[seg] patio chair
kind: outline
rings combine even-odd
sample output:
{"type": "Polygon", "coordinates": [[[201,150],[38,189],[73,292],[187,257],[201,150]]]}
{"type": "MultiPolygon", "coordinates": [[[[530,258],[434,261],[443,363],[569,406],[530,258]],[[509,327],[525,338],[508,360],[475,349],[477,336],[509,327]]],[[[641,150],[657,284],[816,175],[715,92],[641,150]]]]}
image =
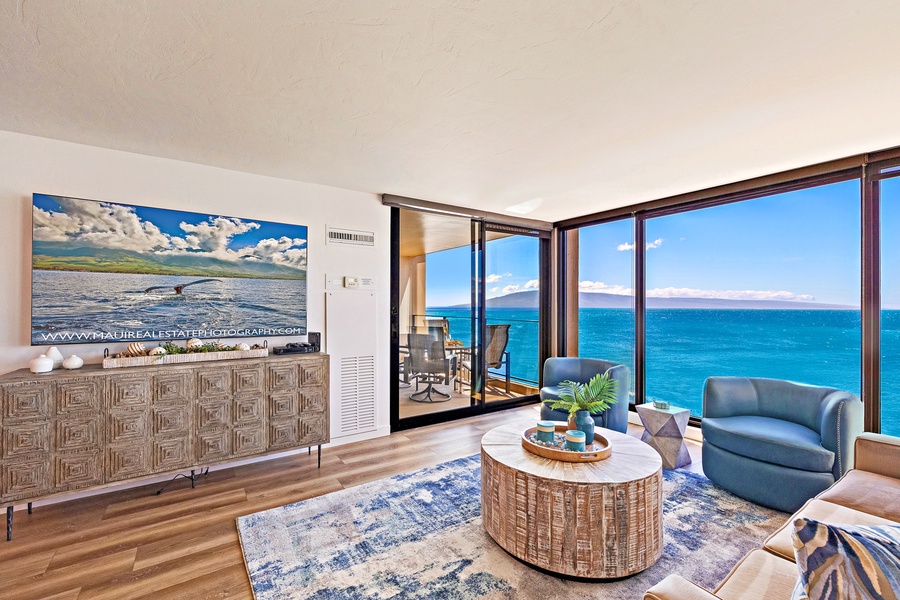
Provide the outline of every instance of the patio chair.
{"type": "Polygon", "coordinates": [[[427,316],[423,318],[425,327],[429,329],[434,328],[441,328],[443,332],[443,336],[445,340],[451,340],[449,319],[446,317],[429,317],[427,316]]]}
{"type": "Polygon", "coordinates": [[[452,385],[456,375],[456,367],[457,357],[453,354],[446,351],[444,344],[444,331],[442,327],[427,327],[428,333],[412,333],[408,334],[409,355],[407,361],[409,368],[408,375],[416,380],[416,392],[409,396],[410,400],[418,402],[443,402],[449,400],[451,394],[440,391],[434,387],[434,383],[442,383],[448,385],[452,385]],[[426,386],[424,390],[419,391],[419,385],[424,382],[426,386]]]}
{"type": "MultiPolygon", "coordinates": [[[[510,353],[506,349],[508,344],[510,324],[501,324],[497,325],[487,325],[485,345],[485,355],[487,368],[498,370],[505,367],[505,393],[510,394],[510,353]]],[[[461,361],[461,371],[469,374],[465,382],[471,384],[472,352],[468,350],[463,352],[468,358],[461,361]]],[[[464,379],[460,377],[460,383],[464,379]]]]}

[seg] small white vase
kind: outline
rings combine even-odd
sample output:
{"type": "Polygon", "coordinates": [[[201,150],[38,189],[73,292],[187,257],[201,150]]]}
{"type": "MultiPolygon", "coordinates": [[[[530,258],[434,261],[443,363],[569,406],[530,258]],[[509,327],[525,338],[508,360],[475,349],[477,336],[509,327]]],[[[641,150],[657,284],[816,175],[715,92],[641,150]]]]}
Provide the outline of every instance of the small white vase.
{"type": "Polygon", "coordinates": [[[62,367],[63,360],[63,356],[59,350],[55,346],[50,348],[46,351],[45,355],[53,361],[53,369],[58,369],[62,367]]]}
{"type": "Polygon", "coordinates": [[[38,357],[31,360],[29,366],[31,372],[36,373],[47,373],[52,371],[54,363],[53,359],[43,354],[38,357]]]}
{"type": "Polygon", "coordinates": [[[80,368],[84,365],[84,361],[76,355],[71,355],[63,361],[63,367],[66,369],[72,370],[80,368]]]}

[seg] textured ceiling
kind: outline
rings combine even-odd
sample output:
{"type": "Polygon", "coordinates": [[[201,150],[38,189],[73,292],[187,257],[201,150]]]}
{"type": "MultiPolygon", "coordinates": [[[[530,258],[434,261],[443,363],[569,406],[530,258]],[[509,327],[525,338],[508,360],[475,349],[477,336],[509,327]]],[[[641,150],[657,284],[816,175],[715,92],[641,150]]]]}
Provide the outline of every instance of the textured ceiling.
{"type": "Polygon", "coordinates": [[[0,129],[350,189],[401,195],[547,220],[556,220],[900,144],[900,83],[894,60],[900,53],[900,2],[859,0],[657,1],[448,0],[444,1],[150,0],[0,1],[0,129]]]}

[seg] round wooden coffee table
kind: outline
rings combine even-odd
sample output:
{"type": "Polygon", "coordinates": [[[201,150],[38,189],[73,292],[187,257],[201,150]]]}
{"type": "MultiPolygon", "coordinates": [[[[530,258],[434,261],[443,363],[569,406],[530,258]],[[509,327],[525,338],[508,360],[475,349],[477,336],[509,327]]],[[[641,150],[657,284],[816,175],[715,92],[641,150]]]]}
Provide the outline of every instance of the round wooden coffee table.
{"type": "Polygon", "coordinates": [[[598,432],[609,440],[613,452],[608,459],[587,463],[568,463],[540,457],[524,449],[521,444],[522,426],[506,425],[491,430],[482,438],[482,515],[485,529],[498,544],[513,556],[542,569],[571,576],[590,578],[616,578],[632,575],[653,565],[661,556],[663,541],[662,514],[662,462],[658,453],[640,440],[608,429],[598,428],[598,432]]]}

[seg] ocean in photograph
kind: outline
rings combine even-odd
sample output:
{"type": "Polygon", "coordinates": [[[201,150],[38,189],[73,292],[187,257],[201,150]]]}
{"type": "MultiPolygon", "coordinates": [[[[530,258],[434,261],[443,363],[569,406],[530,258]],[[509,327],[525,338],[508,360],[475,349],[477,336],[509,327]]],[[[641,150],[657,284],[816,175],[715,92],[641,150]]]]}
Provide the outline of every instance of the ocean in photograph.
{"type": "MultiPolygon", "coordinates": [[[[697,416],[701,415],[703,386],[706,377],[727,375],[776,378],[833,387],[859,394],[861,389],[860,312],[851,310],[649,309],[647,313],[647,399],[659,398],[689,409],[697,416]]],[[[584,308],[579,311],[579,355],[626,363],[633,371],[634,313],[628,309],[584,308]]],[[[534,382],[538,379],[538,313],[536,309],[488,307],[487,312],[488,323],[510,323],[509,349],[512,377],[534,382]]],[[[892,350],[900,347],[900,311],[889,310],[882,313],[882,432],[900,435],[900,354],[892,350]]],[[[447,316],[450,320],[451,336],[468,344],[470,337],[470,316],[468,308],[430,308],[427,314],[447,316]]]]}
{"type": "Polygon", "coordinates": [[[192,337],[211,339],[242,337],[265,337],[269,335],[297,335],[306,333],[306,286],[304,280],[237,278],[220,277],[184,289],[182,294],[176,294],[174,287],[200,279],[195,277],[113,273],[34,270],[33,277],[32,345],[88,342],[142,340],[181,340],[192,337]]]}

